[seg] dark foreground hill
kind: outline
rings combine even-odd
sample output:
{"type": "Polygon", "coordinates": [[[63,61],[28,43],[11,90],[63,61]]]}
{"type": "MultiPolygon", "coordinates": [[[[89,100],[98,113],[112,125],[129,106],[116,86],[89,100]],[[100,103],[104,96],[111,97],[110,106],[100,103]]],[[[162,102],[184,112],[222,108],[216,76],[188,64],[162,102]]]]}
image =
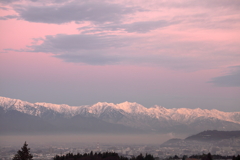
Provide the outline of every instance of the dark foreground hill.
{"type": "Polygon", "coordinates": [[[205,141],[218,141],[226,139],[229,139],[240,138],[240,131],[224,131],[210,130],[206,130],[208,131],[204,131],[195,135],[190,136],[185,139],[186,140],[205,141]]]}
{"type": "Polygon", "coordinates": [[[200,145],[204,146],[207,145],[212,144],[215,146],[239,146],[240,148],[240,131],[223,131],[211,130],[207,130],[194,135],[188,137],[184,139],[171,139],[161,144],[161,146],[166,147],[180,147],[189,146],[200,145]]]}

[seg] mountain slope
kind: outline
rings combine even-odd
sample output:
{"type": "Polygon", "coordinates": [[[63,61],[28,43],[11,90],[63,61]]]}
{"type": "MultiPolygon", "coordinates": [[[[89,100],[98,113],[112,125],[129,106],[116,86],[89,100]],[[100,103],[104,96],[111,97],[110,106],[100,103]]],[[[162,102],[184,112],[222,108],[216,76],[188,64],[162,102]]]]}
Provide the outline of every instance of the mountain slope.
{"type": "Polygon", "coordinates": [[[57,131],[57,127],[49,123],[38,117],[30,115],[13,110],[6,112],[1,108],[0,109],[0,133],[9,135],[10,134],[16,134],[14,133],[22,134],[33,133],[35,134],[40,133],[44,133],[44,132],[48,133],[52,133],[53,131],[57,131]]]}

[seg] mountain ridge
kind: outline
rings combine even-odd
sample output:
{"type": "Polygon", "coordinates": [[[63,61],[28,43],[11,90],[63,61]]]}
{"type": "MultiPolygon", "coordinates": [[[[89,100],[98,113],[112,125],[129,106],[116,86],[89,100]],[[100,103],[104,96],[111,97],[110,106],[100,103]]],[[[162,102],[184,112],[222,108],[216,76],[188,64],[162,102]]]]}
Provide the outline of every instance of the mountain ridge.
{"type": "MultiPolygon", "coordinates": [[[[51,109],[55,111],[60,113],[64,113],[68,112],[72,116],[78,115],[80,110],[88,109],[89,113],[95,114],[98,115],[103,112],[108,107],[114,108],[115,109],[122,110],[127,113],[133,113],[153,115],[157,118],[159,118],[159,116],[164,114],[168,116],[165,117],[173,116],[174,119],[174,113],[176,113],[182,115],[193,115],[193,113],[195,117],[207,116],[225,120],[236,123],[240,123],[240,118],[236,120],[230,119],[225,118],[234,114],[239,114],[240,116],[240,112],[225,112],[214,109],[210,110],[197,108],[196,109],[184,108],[177,108],[167,109],[161,106],[156,105],[152,107],[148,108],[145,107],[135,102],[128,102],[128,101],[121,103],[117,104],[104,102],[99,102],[95,104],[91,105],[74,106],[70,106],[66,104],[56,104],[41,102],[31,103],[26,101],[22,101],[18,99],[13,99],[4,97],[0,97],[0,105],[1,107],[2,105],[5,110],[14,109],[20,111],[24,113],[24,110],[19,110],[24,108],[24,106],[27,106],[32,107],[36,109],[38,107],[44,107],[47,109],[51,109]],[[217,112],[218,114],[217,116],[213,116],[215,115],[209,112],[217,112]],[[159,114],[156,114],[156,110],[157,112],[159,114]],[[137,110],[134,108],[138,108],[137,110]]],[[[178,118],[176,116],[176,120],[180,120],[178,118]]],[[[30,114],[32,113],[27,113],[30,114]]]]}
{"type": "MultiPolygon", "coordinates": [[[[75,106],[71,106],[64,104],[56,104],[40,102],[34,103],[30,103],[26,101],[22,101],[18,99],[13,99],[4,97],[0,97],[0,107],[5,111],[3,112],[8,112],[13,110],[22,113],[38,117],[43,118],[49,119],[49,122],[60,117],[64,119],[71,119],[77,116],[93,118],[98,119],[109,124],[113,124],[128,127],[135,129],[144,131],[159,132],[179,132],[177,131],[185,132],[189,131],[193,133],[202,129],[212,129],[229,130],[240,129],[240,112],[225,112],[219,111],[215,109],[211,110],[196,108],[198,109],[180,108],[167,109],[156,105],[150,108],[147,108],[135,102],[125,102],[117,104],[104,102],[99,102],[95,104],[91,105],[75,106]]],[[[77,127],[77,123],[75,120],[73,126],[77,127]]]]}

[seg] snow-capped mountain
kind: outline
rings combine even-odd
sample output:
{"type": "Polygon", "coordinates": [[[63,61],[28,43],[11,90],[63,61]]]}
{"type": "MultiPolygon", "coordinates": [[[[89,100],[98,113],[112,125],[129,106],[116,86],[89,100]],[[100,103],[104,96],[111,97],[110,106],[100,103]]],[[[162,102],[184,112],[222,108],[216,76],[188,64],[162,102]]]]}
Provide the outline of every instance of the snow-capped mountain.
{"type": "Polygon", "coordinates": [[[118,104],[99,102],[93,105],[77,106],[71,106],[64,104],[61,105],[48,103],[31,103],[24,101],[4,97],[0,97],[0,107],[2,111],[1,115],[4,117],[8,113],[12,113],[13,111],[37,118],[45,122],[54,126],[58,125],[58,128],[62,128],[66,122],[75,121],[71,124],[75,129],[81,126],[80,121],[82,122],[87,119],[89,121],[94,121],[90,126],[95,127],[95,119],[103,125],[109,126],[113,125],[125,128],[125,130],[137,130],[155,132],[190,132],[201,131],[207,129],[230,130],[240,130],[240,112],[224,112],[216,110],[211,110],[196,108],[198,109],[179,108],[167,109],[157,105],[151,108],[147,108],[137,103],[125,102],[118,104]],[[65,123],[58,123],[58,121],[64,122],[65,123]],[[79,121],[75,120],[79,118],[79,121]]]}

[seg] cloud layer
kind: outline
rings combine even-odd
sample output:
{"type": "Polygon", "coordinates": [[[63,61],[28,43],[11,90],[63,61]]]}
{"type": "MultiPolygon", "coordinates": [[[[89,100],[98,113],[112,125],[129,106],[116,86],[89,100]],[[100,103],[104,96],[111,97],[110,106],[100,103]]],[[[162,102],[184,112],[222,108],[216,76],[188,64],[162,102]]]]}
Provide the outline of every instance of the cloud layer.
{"type": "MultiPolygon", "coordinates": [[[[239,64],[239,53],[240,49],[239,42],[240,41],[236,33],[240,33],[240,16],[239,12],[240,6],[240,2],[237,0],[227,1],[229,0],[195,1],[190,0],[176,1],[146,1],[142,0],[138,1],[111,1],[105,0],[100,2],[95,0],[87,0],[81,1],[71,0],[61,1],[51,0],[53,1],[24,0],[21,1],[13,0],[0,2],[12,11],[5,14],[0,17],[2,21],[12,20],[25,21],[32,23],[61,26],[63,25],[70,26],[73,22],[77,27],[75,29],[77,33],[59,33],[54,35],[46,34],[41,37],[35,37],[35,39],[39,39],[38,43],[29,45],[25,49],[17,50],[20,51],[50,53],[66,62],[71,62],[92,65],[121,65],[125,64],[136,65],[144,65],[158,67],[169,68],[175,70],[193,71],[218,68],[220,66],[231,66],[239,64]]],[[[225,81],[223,77],[212,80],[215,82],[225,81]]]]}
{"type": "Polygon", "coordinates": [[[48,6],[16,6],[14,10],[18,13],[21,18],[27,21],[33,22],[46,23],[53,23],[58,24],[67,23],[73,21],[77,21],[75,22],[81,21],[90,21],[95,23],[99,23],[114,22],[120,21],[125,14],[133,13],[135,8],[125,7],[121,5],[102,2],[94,2],[84,1],[82,2],[74,2],[68,3],[61,5],[57,4],[48,6]]]}
{"type": "Polygon", "coordinates": [[[240,87],[240,66],[235,66],[230,68],[234,70],[233,71],[227,75],[216,77],[214,78],[210,81],[208,82],[213,83],[218,86],[225,87],[240,87]]]}

